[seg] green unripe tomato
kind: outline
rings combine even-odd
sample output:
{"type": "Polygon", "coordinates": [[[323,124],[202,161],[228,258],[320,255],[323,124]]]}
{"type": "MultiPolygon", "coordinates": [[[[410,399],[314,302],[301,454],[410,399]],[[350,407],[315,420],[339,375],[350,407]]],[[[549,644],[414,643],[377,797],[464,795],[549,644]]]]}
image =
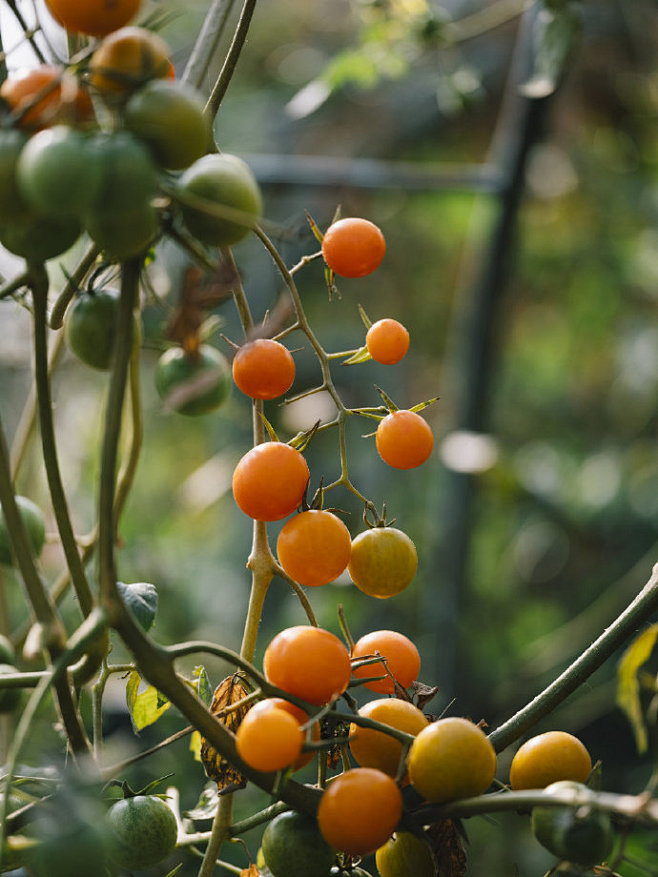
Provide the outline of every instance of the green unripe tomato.
{"type": "Polygon", "coordinates": [[[154,79],[147,83],[130,98],[124,109],[124,126],[149,146],[156,160],[162,167],[174,170],[186,168],[209,151],[211,140],[211,129],[204,111],[205,102],[201,94],[182,83],[159,79],[154,79]]]}
{"type": "Polygon", "coordinates": [[[435,873],[434,861],[429,845],[420,838],[409,832],[398,832],[377,850],[375,855],[377,868],[381,877],[404,877],[412,874],[416,877],[432,877],[435,873]]]}
{"type": "Polygon", "coordinates": [[[66,340],[71,350],[81,361],[94,368],[101,370],[108,370],[112,363],[115,343],[119,297],[118,289],[106,287],[82,294],[75,299],[68,311],[65,326],[66,340]]]}
{"type": "Polygon", "coordinates": [[[69,216],[45,216],[30,212],[21,213],[16,215],[10,214],[10,220],[5,214],[0,221],[0,242],[11,252],[35,264],[43,263],[62,254],[71,248],[81,234],[82,228],[77,218],[69,216]]]}
{"type": "Polygon", "coordinates": [[[121,130],[110,133],[101,133],[92,138],[88,148],[94,151],[96,160],[102,168],[98,187],[89,210],[94,214],[124,212],[136,209],[148,203],[157,191],[158,180],[157,171],[148,147],[141,141],[128,131],[121,130]]]}
{"type": "Polygon", "coordinates": [[[25,201],[35,212],[50,216],[79,216],[94,199],[101,177],[101,168],[96,151],[89,148],[89,138],[79,131],[64,125],[58,125],[35,133],[26,143],[19,157],[16,171],[19,189],[25,201]]]}
{"type": "Polygon", "coordinates": [[[329,877],[335,860],[335,852],[327,843],[321,834],[315,819],[305,814],[294,811],[288,811],[277,816],[268,824],[263,834],[261,845],[264,861],[274,877],[329,877]]]}
{"type": "Polygon", "coordinates": [[[185,170],[178,181],[181,195],[181,210],[184,224],[192,235],[205,244],[219,247],[232,245],[243,239],[250,231],[249,223],[258,221],[262,213],[262,198],[258,184],[249,166],[237,156],[226,154],[204,155],[185,170]],[[208,201],[208,212],[184,202],[187,195],[208,201]],[[244,214],[244,222],[239,221],[240,217],[227,214],[222,216],[222,207],[244,214]]]}
{"type": "Polygon", "coordinates": [[[181,347],[172,347],[163,354],[158,361],[155,371],[155,385],[160,398],[171,408],[179,413],[192,416],[205,414],[217,409],[229,398],[232,385],[231,369],[227,360],[220,351],[209,345],[201,345],[196,357],[188,355],[181,347]]]}
{"type": "MultiPolygon", "coordinates": [[[[537,806],[532,810],[531,824],[533,833],[538,842],[557,857],[590,867],[601,862],[610,852],[613,842],[613,832],[609,813],[592,809],[586,804],[571,806],[537,806]]],[[[552,784],[546,788],[546,793],[572,791],[593,794],[586,786],[573,782],[565,781],[552,784]]]]}
{"type": "Polygon", "coordinates": [[[9,639],[0,633],[0,663],[9,664],[13,664],[16,658],[15,651],[9,639]]]}
{"type": "MultiPolygon", "coordinates": [[[[45,522],[40,508],[29,498],[22,496],[16,496],[16,501],[34,556],[38,557],[41,553],[45,540],[45,522]]],[[[10,565],[14,563],[12,545],[2,507],[0,505],[0,564],[10,565]]]]}
{"type": "MultiPolygon", "coordinates": [[[[21,688],[4,688],[0,687],[0,713],[9,713],[14,711],[20,703],[21,697],[21,688]]],[[[13,674],[19,672],[14,665],[2,663],[0,666],[0,676],[13,674]]]]}
{"type": "Polygon", "coordinates": [[[129,870],[138,870],[151,867],[166,859],[174,850],[177,838],[177,825],[174,813],[164,800],[156,796],[138,795],[118,801],[111,806],[107,814],[107,819],[110,830],[110,855],[117,864],[129,870]]]}
{"type": "Polygon", "coordinates": [[[158,238],[160,231],[160,216],[155,207],[146,202],[138,202],[135,207],[122,209],[110,210],[96,209],[87,211],[84,218],[85,229],[91,238],[111,261],[120,261],[142,254],[158,238]]]}
{"type": "Polygon", "coordinates": [[[24,203],[18,188],[17,177],[17,163],[23,148],[27,140],[25,133],[12,128],[1,128],[0,133],[0,215],[9,213],[13,216],[17,213],[26,212],[27,207],[24,203]]]}

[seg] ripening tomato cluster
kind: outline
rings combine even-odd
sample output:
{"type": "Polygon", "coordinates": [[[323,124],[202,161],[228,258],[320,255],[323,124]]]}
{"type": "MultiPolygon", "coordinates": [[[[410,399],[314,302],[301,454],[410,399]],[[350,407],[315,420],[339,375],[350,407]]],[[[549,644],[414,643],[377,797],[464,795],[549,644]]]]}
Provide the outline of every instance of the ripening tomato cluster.
{"type": "MultiPolygon", "coordinates": [[[[316,820],[300,815],[299,838],[295,838],[295,818],[279,826],[275,820],[263,841],[263,856],[274,877],[283,877],[285,870],[274,835],[285,830],[293,849],[303,849],[305,837],[319,852],[325,848],[355,857],[376,853],[380,874],[401,875],[395,864],[403,846],[412,857],[405,863],[418,865],[413,874],[434,875],[429,848],[407,840],[400,826],[404,807],[402,789],[410,784],[421,801],[441,804],[486,793],[494,780],[498,763],[495,750],[482,728],[469,719],[451,715],[431,721],[414,702],[408,691],[419,674],[420,659],[413,641],[393,630],[372,631],[355,643],[350,653],[340,638],[323,628],[301,625],[278,632],[266,647],[262,666],[268,682],[280,690],[282,696],[264,698],[251,707],[236,730],[238,755],[252,768],[263,771],[295,771],[308,764],[318,749],[331,745],[334,728],[320,730],[314,711],[325,711],[362,678],[364,686],[385,696],[367,702],[354,713],[347,732],[348,751],[354,763],[329,780],[320,798],[316,820]],[[382,660],[388,672],[382,679],[376,668],[382,660]],[[287,700],[288,696],[304,703],[304,708],[287,700]],[[403,842],[396,851],[391,846],[399,839],[403,842]]],[[[583,784],[592,770],[590,754],[579,739],[563,731],[550,731],[530,739],[519,748],[510,768],[510,783],[513,789],[542,789],[553,784],[583,784]]],[[[318,877],[329,877],[334,859],[328,853],[325,861],[314,860],[312,873],[318,877]]],[[[537,839],[541,840],[548,820],[542,819],[537,839]]],[[[596,852],[601,850],[604,839],[597,835],[596,852]]]]}
{"type": "Polygon", "coordinates": [[[241,240],[262,214],[262,196],[250,168],[238,156],[216,154],[202,94],[176,79],[168,46],[156,32],[130,24],[115,26],[117,21],[131,21],[136,3],[71,4],[53,0],[48,6],[55,18],[70,30],[98,37],[85,63],[75,69],[48,63],[11,73],[0,88],[5,110],[4,124],[0,129],[0,216],[0,243],[29,262],[43,263],[70,248],[83,232],[98,246],[107,261],[121,261],[146,252],[172,224],[204,245],[221,248],[241,240]],[[121,8],[124,16],[111,14],[121,8]]]}

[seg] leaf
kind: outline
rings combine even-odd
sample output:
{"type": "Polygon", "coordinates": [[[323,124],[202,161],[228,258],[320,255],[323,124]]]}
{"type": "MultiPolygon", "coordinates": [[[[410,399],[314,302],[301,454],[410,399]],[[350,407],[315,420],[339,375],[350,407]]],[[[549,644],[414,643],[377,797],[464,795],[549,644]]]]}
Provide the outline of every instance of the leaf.
{"type": "Polygon", "coordinates": [[[207,706],[211,705],[213,697],[213,690],[210,683],[210,680],[205,669],[202,665],[200,665],[194,668],[193,677],[197,679],[197,693],[200,698],[207,706]]]}
{"type": "Polygon", "coordinates": [[[571,2],[564,2],[560,4],[553,3],[549,9],[548,4],[538,12],[533,25],[532,37],[534,54],[533,63],[533,70],[528,80],[520,86],[521,93],[530,98],[545,98],[554,92],[577,40],[581,27],[580,19],[571,2]]]}
{"type": "MultiPolygon", "coordinates": [[[[235,709],[235,705],[245,698],[249,693],[238,673],[225,678],[215,690],[211,706],[211,711],[218,721],[225,725],[228,730],[235,732],[247,710],[248,706],[240,706],[235,709]]],[[[206,738],[202,738],[200,750],[201,759],[206,773],[209,778],[216,781],[219,793],[245,787],[247,779],[238,771],[208,742],[206,738]]]]}
{"type": "Polygon", "coordinates": [[[143,582],[126,584],[122,582],[117,582],[118,589],[124,603],[144,631],[148,631],[151,627],[155,618],[158,604],[158,596],[156,587],[152,584],[143,582]]]}
{"type": "Polygon", "coordinates": [[[647,732],[642,713],[640,698],[640,687],[638,677],[638,671],[649,658],[651,654],[658,636],[658,625],[652,625],[634,639],[621,658],[618,668],[617,704],[626,714],[632,726],[635,736],[637,749],[640,754],[646,752],[648,744],[647,732]]]}
{"type": "Polygon", "coordinates": [[[126,690],[126,700],[134,730],[137,732],[154,723],[172,705],[169,701],[164,699],[154,686],[148,684],[144,691],[138,691],[142,679],[137,671],[132,671],[128,679],[126,690]]]}
{"type": "Polygon", "coordinates": [[[202,739],[201,735],[199,731],[195,730],[191,736],[189,748],[193,755],[195,761],[201,762],[201,745],[202,739]]]}
{"type": "Polygon", "coordinates": [[[353,354],[341,363],[343,365],[350,365],[359,364],[368,361],[372,358],[366,346],[360,348],[353,354]]]}
{"type": "Polygon", "coordinates": [[[207,786],[202,792],[196,804],[191,809],[184,811],[183,816],[192,820],[206,820],[214,818],[218,803],[218,793],[216,787],[207,786]]]}

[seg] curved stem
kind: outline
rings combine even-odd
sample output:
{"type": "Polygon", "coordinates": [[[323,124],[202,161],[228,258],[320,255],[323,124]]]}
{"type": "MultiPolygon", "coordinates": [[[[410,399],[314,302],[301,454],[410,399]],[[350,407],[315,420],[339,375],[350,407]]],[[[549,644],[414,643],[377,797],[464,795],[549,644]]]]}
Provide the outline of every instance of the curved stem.
{"type": "Polygon", "coordinates": [[[210,119],[214,120],[236,68],[238,60],[245,43],[253,14],[256,4],[256,0],[245,0],[235,34],[222,68],[205,108],[205,113],[210,119]]]}
{"type": "Polygon", "coordinates": [[[32,271],[31,287],[33,292],[34,316],[35,381],[44,464],[52,503],[62,546],[71,578],[82,612],[85,617],[91,612],[94,602],[79,551],[72,525],[58,461],[56,440],[52,414],[47,342],[47,311],[48,277],[43,267],[34,267],[32,271]]]}
{"type": "Polygon", "coordinates": [[[98,574],[101,603],[116,613],[122,605],[117,589],[114,551],[116,528],[115,486],[118,449],[121,427],[123,403],[130,359],[133,349],[134,309],[136,304],[141,266],[141,258],[135,258],[123,264],[122,270],[114,366],[112,371],[105,418],[98,503],[98,574]]]}
{"type": "Polygon", "coordinates": [[[625,643],[638,627],[647,622],[658,609],[658,563],[653,568],[651,577],[634,600],[629,605],[590,647],[586,650],[556,679],[545,689],[512,717],[488,735],[497,752],[502,751],[535,724],[550,713],[574,691],[620,647],[625,643]]]}
{"type": "Polygon", "coordinates": [[[83,280],[93,265],[99,253],[99,248],[95,245],[91,245],[81,259],[73,273],[69,276],[67,281],[54,304],[50,316],[50,329],[61,329],[66,311],[71,301],[83,280]]]}
{"type": "Polygon", "coordinates": [[[201,867],[198,873],[198,877],[212,877],[222,844],[230,837],[230,827],[232,822],[233,806],[233,794],[228,794],[219,797],[210,835],[201,867]]]}

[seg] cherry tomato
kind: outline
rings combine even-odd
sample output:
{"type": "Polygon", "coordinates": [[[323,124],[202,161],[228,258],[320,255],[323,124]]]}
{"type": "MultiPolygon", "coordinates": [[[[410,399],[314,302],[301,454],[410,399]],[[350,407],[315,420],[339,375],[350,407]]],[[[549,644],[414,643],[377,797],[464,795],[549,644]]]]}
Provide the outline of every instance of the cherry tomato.
{"type": "Polygon", "coordinates": [[[280,532],[277,541],[277,553],[280,564],[288,575],[300,584],[307,586],[319,586],[334,581],[346,569],[351,553],[351,538],[348,528],[337,516],[328,511],[311,509],[294,516],[286,523],[280,532]]]}
{"type": "Polygon", "coordinates": [[[376,446],[380,456],[388,465],[400,469],[408,469],[418,467],[428,460],[432,452],[434,441],[433,434],[430,426],[418,413],[407,410],[397,410],[390,413],[380,421],[376,433],[376,446]]]}
{"type": "Polygon", "coordinates": [[[234,498],[240,509],[251,518],[262,521],[275,521],[287,517],[301,504],[310,476],[308,466],[302,454],[294,448],[284,443],[271,441],[259,444],[244,455],[235,468],[232,481],[234,498]]]}
{"type": "Polygon", "coordinates": [[[335,273],[343,277],[356,278],[368,275],[378,267],[385,255],[386,245],[384,236],[379,228],[368,220],[361,218],[353,218],[347,217],[334,222],[325,233],[322,242],[322,253],[327,266],[335,273]]]}

